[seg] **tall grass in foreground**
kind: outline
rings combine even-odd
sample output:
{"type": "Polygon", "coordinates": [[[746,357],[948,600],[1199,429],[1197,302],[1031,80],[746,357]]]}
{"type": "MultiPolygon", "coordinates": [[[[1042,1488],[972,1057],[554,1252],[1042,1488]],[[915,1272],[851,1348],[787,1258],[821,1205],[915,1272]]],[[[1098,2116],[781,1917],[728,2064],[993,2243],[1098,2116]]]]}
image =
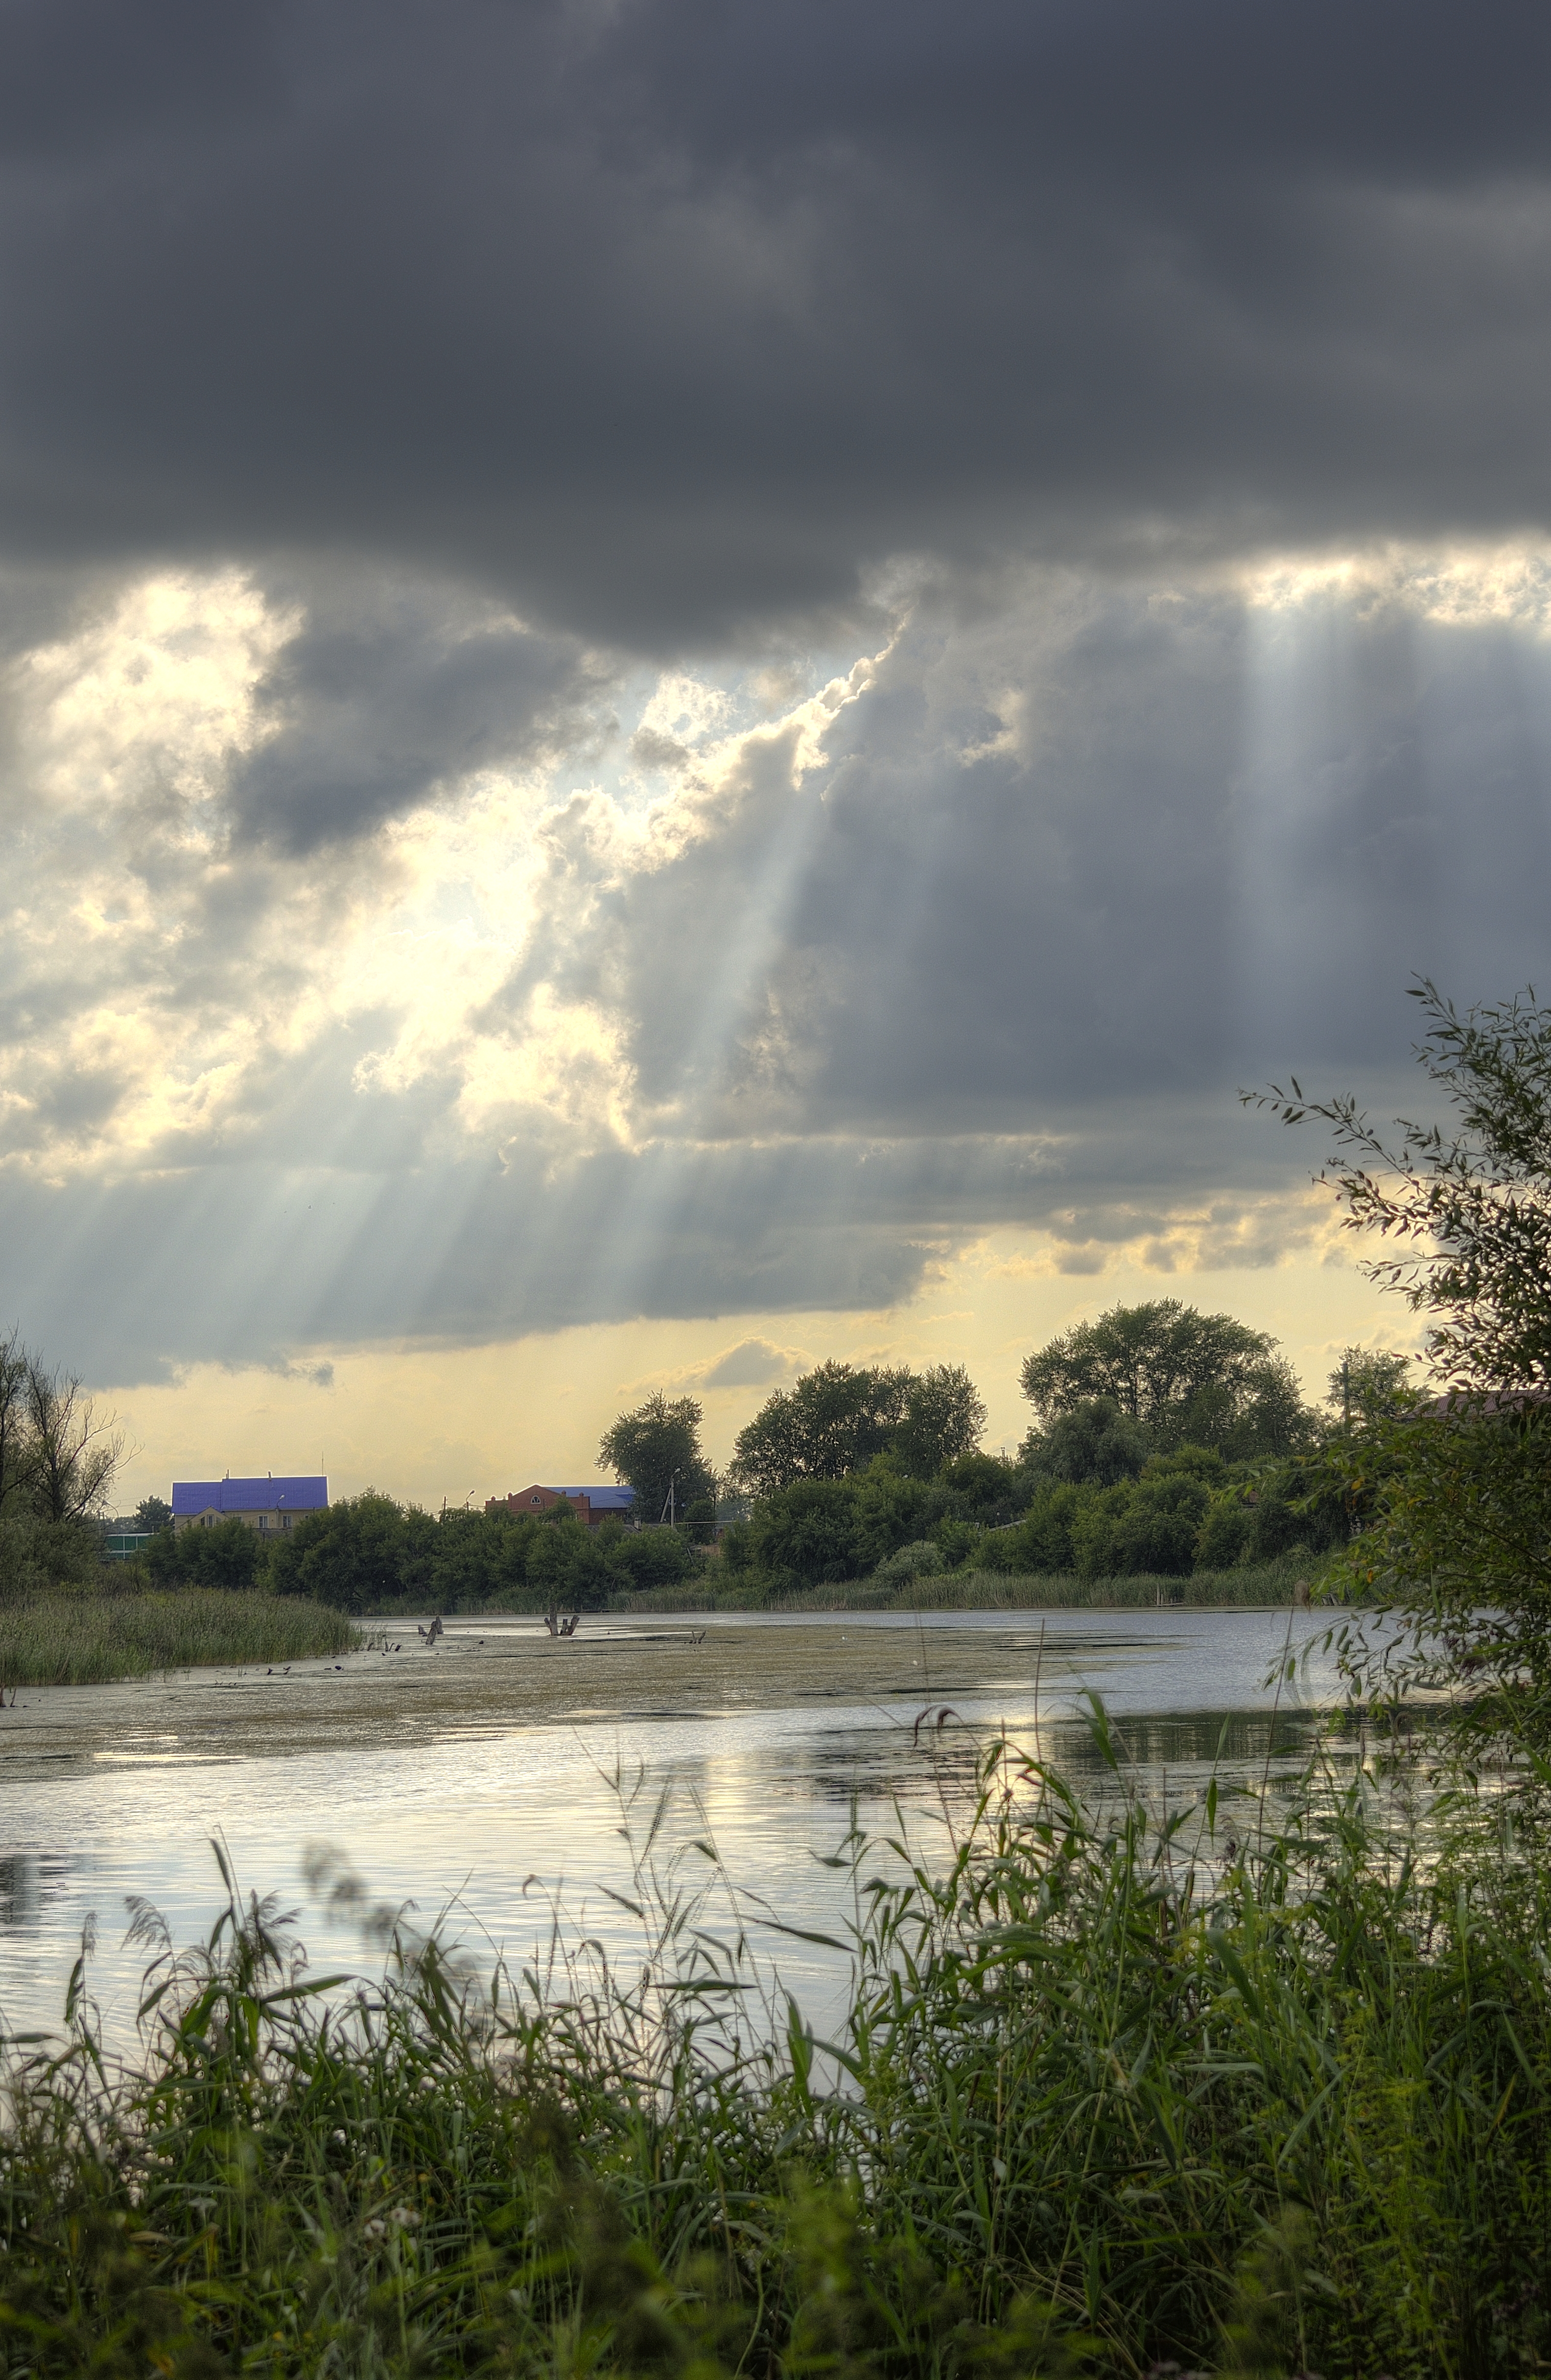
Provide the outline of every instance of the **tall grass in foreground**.
{"type": "Polygon", "coordinates": [[[978,1569],[895,1582],[866,1579],[798,1591],[733,1572],[721,1580],[714,1573],[678,1585],[614,1596],[611,1610],[702,1611],[747,1609],[785,1611],[1101,1609],[1114,1609],[1285,1607],[1293,1604],[1295,1585],[1312,1574],[1316,1559],[1302,1551],[1273,1562],[1180,1576],[1150,1574],[1091,1580],[1074,1574],[1024,1575],[978,1569]]]}
{"type": "Polygon", "coordinates": [[[346,1616],[304,1600],[275,1597],[264,1593],[189,1588],[168,1593],[35,1596],[0,1606],[0,1687],[10,1688],[104,1682],[187,1667],[295,1660],[341,1651],[357,1644],[358,1631],[346,1616]]]}
{"type": "Polygon", "coordinates": [[[1216,1795],[1166,1819],[1124,1787],[1091,1808],[1051,1769],[994,1748],[977,1813],[935,1860],[853,1838],[855,1992],[838,2041],[816,2045],[793,2007],[764,2027],[736,1925],[718,1939],[683,1865],[658,1864],[660,1813],[647,1815],[639,1849],[641,1962],[610,1971],[576,1958],[475,1988],[436,1942],[397,1941],[386,1981],[332,2009],[299,1970],[273,1910],[236,1901],[203,1950],[151,1967],[144,2071],[116,2077],[98,2053],[78,1969],[67,2049],[17,2053],[0,2163],[0,2366],[8,2374],[193,2374],[826,2375],[826,2380],[1018,2380],[1080,2370],[1132,2376],[1171,2368],[1424,2380],[1545,2369],[1551,2029],[1544,1871],[1487,1819],[1428,1864],[1371,1777],[1309,1795],[1276,1828],[1257,1797],[1216,1795]]]}

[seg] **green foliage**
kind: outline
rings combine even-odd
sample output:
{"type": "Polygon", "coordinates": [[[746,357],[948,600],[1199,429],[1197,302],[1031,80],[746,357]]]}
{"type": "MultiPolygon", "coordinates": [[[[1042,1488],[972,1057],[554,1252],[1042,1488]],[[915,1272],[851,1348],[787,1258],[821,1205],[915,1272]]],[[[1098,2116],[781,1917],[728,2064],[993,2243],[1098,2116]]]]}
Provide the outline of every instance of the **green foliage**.
{"type": "Polygon", "coordinates": [[[944,1465],[935,1481],[953,1517],[974,1521],[986,1527],[1001,1526],[1013,1521],[1028,1502],[1032,1482],[1006,1458],[971,1451],[944,1465]]]}
{"type": "Polygon", "coordinates": [[[987,1410],[965,1366],[939,1365],[910,1378],[903,1415],[888,1449],[903,1472],[920,1480],[934,1480],[948,1465],[973,1457],[987,1419],[987,1410]]]}
{"type": "Polygon", "coordinates": [[[833,1583],[855,1578],[869,1567],[859,1542],[856,1488],[849,1479],[801,1478],[756,1502],[751,1524],[751,1550],[759,1568],[789,1573],[811,1583],[833,1583]]]}
{"type": "Polygon", "coordinates": [[[615,1528],[605,1522],[597,1533],[614,1573],[638,1590],[666,1586],[697,1573],[699,1564],[690,1551],[690,1533],[663,1527],[636,1531],[615,1528]]]}
{"type": "Polygon", "coordinates": [[[1411,1364],[1406,1357],[1393,1352],[1353,1345],[1344,1350],[1341,1363],[1328,1377],[1326,1402],[1332,1417],[1332,1425],[1349,1430],[1409,1409],[1415,1401],[1411,1364]]]}
{"type": "Polygon", "coordinates": [[[702,1408],[693,1398],[670,1400],[658,1391],[633,1412],[619,1415],[602,1439],[598,1462],[635,1491],[635,1518],[645,1524],[657,1524],[667,1512],[671,1486],[675,1511],[681,1518],[689,1504],[714,1498],[715,1483],[699,1442],[702,1408]]]}
{"type": "Polygon", "coordinates": [[[933,1541],[924,1539],[910,1543],[900,1548],[879,1565],[874,1574],[879,1581],[888,1582],[937,1576],[946,1566],[941,1548],[933,1541]]]}
{"type": "Polygon", "coordinates": [[[1257,1511],[1241,1487],[1221,1488],[1210,1497],[1195,1542],[1194,1560],[1201,1567],[1213,1570],[1229,1569],[1251,1557],[1255,1538],[1257,1511]]]}
{"type": "Polygon", "coordinates": [[[1451,1839],[1427,1813],[1412,1837],[1362,1777],[1347,1793],[1311,1788],[1279,1825],[1252,1794],[1162,1816],[1132,1791],[1095,1706],[1109,1790],[1091,1805],[1054,1771],[1002,1744],[986,1748],[979,1803],[936,1856],[901,1864],[857,1835],[853,1998],[817,2044],[795,2006],[763,2006],[740,1941],[721,1940],[684,1867],[663,1864],[658,1812],[621,1810],[639,1853],[640,1955],[602,1967],[567,1948],[482,1991],[336,1871],[331,1896],[389,1937],[385,1978],[332,2012],[273,1906],[237,1896],[205,1943],[175,1958],[147,1912],[146,2049],[120,2065],[98,2051],[83,1953],[60,2053],[18,2052],[7,2077],[0,2164],[0,2353],[14,2374],[336,2374],[726,2380],[739,2371],[821,2380],[1117,2380],[1171,2368],[1240,2374],[1528,2375],[1545,2368],[1551,2333],[1541,2287],[1551,2123],[1551,1883],[1545,1859],[1483,1813],[1451,1839]],[[678,1988],[691,1940],[694,1991],[678,1988]]]}
{"type": "Polygon", "coordinates": [[[790,1391],[776,1391],[736,1439],[732,1475],[754,1497],[763,1499],[804,1480],[838,1480],[861,1468],[887,1449],[903,1420],[910,1376],[908,1371],[861,1367],[831,1360],[801,1378],[790,1391]]]}
{"type": "Polygon", "coordinates": [[[1090,1507],[1096,1492],[1093,1488],[1070,1483],[1043,1486],[1035,1494],[1019,1525],[997,1533],[994,1564],[1013,1573],[1056,1574],[1073,1572],[1078,1565],[1072,1533],[1077,1517],[1090,1507]]]}
{"type": "Polygon", "coordinates": [[[142,1531],[156,1532],[170,1526],[174,1516],[170,1505],[158,1497],[152,1495],[141,1500],[135,1512],[134,1520],[136,1528],[142,1531]]]}
{"type": "MultiPolygon", "coordinates": [[[[597,1609],[622,1589],[660,1586],[691,1575],[704,1557],[690,1545],[688,1532],[665,1528],[628,1529],[612,1517],[594,1528],[583,1525],[564,1503],[537,1517],[452,1508],[436,1517],[371,1490],[303,1520],[270,1548],[268,1575],[278,1593],[300,1595],[348,1613],[410,1608],[441,1611],[597,1609]]],[[[179,1547],[202,1533],[189,1531],[177,1540],[179,1547]]]]}
{"type": "Polygon", "coordinates": [[[1324,1483],[1365,1526],[1335,1564],[1331,1581],[1365,1589],[1404,1627],[1344,1631],[1342,1652],[1364,1691],[1396,1696],[1424,1687],[1447,1693],[1443,1710],[1471,1756],[1505,1729],[1540,1755],[1551,1739],[1551,1014],[1532,994],[1459,1014],[1428,981],[1413,989],[1428,1025],[1415,1053],[1431,1086],[1454,1107],[1452,1128],[1398,1120],[1392,1139],[1374,1127],[1351,1098],[1310,1100],[1298,1084],[1249,1096],[1293,1125],[1313,1117],[1330,1127],[1337,1153],[1322,1174],[1342,1204],[1346,1227],[1384,1243],[1362,1269],[1426,1318],[1433,1400],[1425,1405],[1391,1379],[1361,1403],[1360,1424],[1331,1443],[1324,1483]]]}
{"type": "Polygon", "coordinates": [[[737,1438],[732,1476],[753,1496],[763,1499],[805,1479],[837,1480],[866,1470],[882,1455],[889,1455],[898,1474],[922,1481],[934,1480],[946,1468],[972,1456],[986,1418],[983,1403],[963,1366],[933,1366],[918,1376],[908,1368],[858,1367],[832,1360],[801,1378],[790,1391],[776,1391],[737,1438]]]}
{"type": "Polygon", "coordinates": [[[690,1542],[698,1545],[710,1545],[714,1540],[716,1512],[714,1496],[698,1498],[685,1509],[682,1515],[682,1526],[690,1542]]]}
{"type": "Polygon", "coordinates": [[[720,1545],[721,1557],[725,1572],[739,1575],[754,1567],[753,1532],[749,1522],[741,1521],[731,1524],[724,1530],[720,1545]]]}
{"type": "Polygon", "coordinates": [[[1122,1412],[1113,1396],[1086,1398],[1056,1416],[1046,1431],[1031,1430],[1022,1451],[1024,1463],[1036,1473],[1062,1482],[1108,1487],[1139,1475],[1151,1454],[1151,1440],[1144,1427],[1122,1412]]]}
{"type": "MultiPolygon", "coordinates": [[[[1207,1316],[1174,1299],[1116,1308],[1091,1322],[1080,1324],[1026,1359],[1020,1376],[1023,1391],[1034,1407],[1040,1431],[1025,1452],[1038,1461],[1044,1439],[1062,1417],[1102,1399],[1142,1434],[1151,1451],[1169,1452],[1184,1442],[1206,1445],[1237,1461],[1293,1453],[1316,1442],[1316,1419],[1304,1405],[1291,1367],[1276,1353],[1276,1341],[1225,1315],[1207,1316]]],[[[1052,1466],[1056,1476],[1097,1475],[1052,1466]]]]}
{"type": "Polygon", "coordinates": [[[163,1589],[193,1585],[228,1590],[250,1590],[255,1584],[264,1550],[258,1533],[239,1518],[231,1515],[210,1527],[195,1525],[175,1534],[169,1529],[153,1536],[138,1559],[152,1585],[163,1589]]]}
{"type": "Polygon", "coordinates": [[[56,1524],[43,1520],[21,1506],[0,1517],[0,1604],[61,1589],[87,1590],[96,1584],[104,1567],[98,1537],[93,1528],[81,1522],[56,1524]]]}
{"type": "Polygon", "coordinates": [[[402,1591],[400,1565],[406,1550],[404,1516],[399,1506],[390,1498],[371,1488],[353,1499],[340,1499],[326,1510],[306,1514],[271,1549],[271,1576],[277,1594],[300,1596],[344,1612],[363,1612],[395,1599],[402,1591]]]}

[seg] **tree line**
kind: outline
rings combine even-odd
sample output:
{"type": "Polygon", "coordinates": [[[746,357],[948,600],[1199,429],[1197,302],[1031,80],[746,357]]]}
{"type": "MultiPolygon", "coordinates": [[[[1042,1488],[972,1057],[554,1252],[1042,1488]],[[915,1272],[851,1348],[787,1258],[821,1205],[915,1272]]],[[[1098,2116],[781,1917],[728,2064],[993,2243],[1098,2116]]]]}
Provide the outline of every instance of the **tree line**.
{"type": "Polygon", "coordinates": [[[239,1519],[154,1536],[140,1558],[152,1585],[269,1588],[280,1595],[301,1596],[351,1613],[410,1609],[451,1611],[497,1608],[544,1612],[598,1609],[617,1591],[675,1585],[696,1572],[704,1558],[696,1537],[710,1537],[709,1524],[634,1532],[612,1516],[594,1527],[584,1525],[567,1503],[536,1516],[451,1508],[435,1514],[372,1488],[299,1519],[291,1530],[266,1540],[239,1519]]]}
{"type": "MultiPolygon", "coordinates": [[[[1034,1417],[1015,1458],[981,1451],[987,1409],[964,1366],[858,1366],[829,1360],[770,1397],[738,1436],[729,1472],[718,1481],[702,1444],[702,1406],[659,1392],[616,1418],[600,1443],[600,1463],[634,1491],[636,1513],[678,1513],[678,1525],[581,1527],[567,1505],[537,1517],[453,1510],[433,1514],[372,1490],[302,1519],[268,1544],[239,1520],[154,1537],[142,1560],[155,1585],[261,1585],[348,1609],[598,1609],[617,1592],[678,1585],[703,1569],[719,1509],[719,1576],[769,1592],[881,1576],[894,1580],[977,1567],[1013,1572],[1179,1575],[1337,1545],[1351,1532],[1351,1499],[1317,1476],[1336,1415],[1308,1407],[1274,1340],[1232,1318],[1165,1300],[1114,1309],[1061,1335],[1025,1359],[1020,1380],[1034,1417]]],[[[1399,1359],[1350,1351],[1338,1378],[1363,1413],[1397,1390],[1399,1359]]]]}
{"type": "Polygon", "coordinates": [[[966,1568],[1104,1576],[1154,1572],[1168,1576],[1272,1559],[1301,1546],[1316,1554],[1350,1535],[1350,1497],[1318,1477],[1323,1453],[1355,1390],[1362,1412],[1398,1392],[1405,1369],[1400,1358],[1349,1349],[1324,1408],[1311,1407],[1272,1336],[1169,1299],[1115,1308],[1060,1335],[1025,1358],[1020,1380],[1034,1416],[1015,1458],[981,1451],[986,1409],[962,1366],[938,1366],[923,1374],[827,1363],[770,1399],[737,1439],[730,1480],[751,1493],[749,1516],[724,1534],[726,1566],[775,1586],[844,1583],[874,1574],[896,1579],[966,1568]]]}

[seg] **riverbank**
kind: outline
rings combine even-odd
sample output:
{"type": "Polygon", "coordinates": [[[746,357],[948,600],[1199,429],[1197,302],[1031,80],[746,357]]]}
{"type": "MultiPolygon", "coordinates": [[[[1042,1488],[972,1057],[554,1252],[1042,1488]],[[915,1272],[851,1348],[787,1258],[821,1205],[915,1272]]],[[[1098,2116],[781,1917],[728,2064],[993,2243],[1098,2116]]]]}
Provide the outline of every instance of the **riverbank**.
{"type": "Polygon", "coordinates": [[[1300,1581],[1307,1582],[1315,1565],[1305,1552],[1276,1562],[1180,1576],[1150,1574],[1090,1580],[1073,1574],[1025,1575],[974,1570],[901,1581],[867,1579],[794,1590],[788,1581],[776,1582],[745,1573],[706,1574],[660,1588],[617,1594],[608,1602],[610,1612],[756,1612],[1113,1610],[1156,1609],[1261,1609],[1291,1607],[1300,1581]]]}
{"type": "Polygon", "coordinates": [[[16,2369],[417,2373],[864,2373],[898,2380],[1188,2370],[1412,2374],[1543,2370],[1547,2325],[1539,2293],[1545,2154],[1551,2139],[1551,1986],[1535,1950],[1551,1912],[1544,1872],[1494,1833],[1412,1862],[1372,1779],[1309,1804],[1277,1833],[1253,1792],[1208,1797],[1185,1825],[1114,1792],[1092,1809],[1058,1777],[991,1753],[979,1812],[936,1861],[885,1885],[881,1847],[855,1840],[854,1990],[829,2057],[751,1971],[734,1930],[708,1928],[692,1862],[665,1872],[647,1825],[637,1873],[638,1956],[600,1964],[576,1938],[490,1993],[430,1944],[407,1935],[351,2026],[287,1987],[305,1979],[272,1912],[235,1902],[207,1945],[150,1971],[165,1996],[143,2074],[96,2064],[82,1999],[72,2055],[13,2064],[9,2154],[0,2158],[0,2319],[16,2369]]]}
{"type": "Polygon", "coordinates": [[[138,1591],[37,1595],[0,1605],[0,1689],[94,1684],[141,1678],[179,1669],[301,1660],[353,1648],[360,1632],[345,1615],[311,1602],[262,1593],[190,1588],[166,1593],[138,1591]]]}

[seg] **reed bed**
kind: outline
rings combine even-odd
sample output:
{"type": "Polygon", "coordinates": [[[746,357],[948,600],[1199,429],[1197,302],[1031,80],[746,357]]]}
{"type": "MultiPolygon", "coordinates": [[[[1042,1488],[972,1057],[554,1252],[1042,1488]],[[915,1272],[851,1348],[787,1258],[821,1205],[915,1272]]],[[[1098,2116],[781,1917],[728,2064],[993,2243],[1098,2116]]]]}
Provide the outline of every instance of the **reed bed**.
{"type": "Polygon", "coordinates": [[[934,1847],[852,1839],[854,1986],[847,2022],[826,2046],[752,1972],[735,1923],[712,1924],[713,1844],[661,1861],[661,1808],[640,1817],[637,1962],[608,1971],[579,1947],[538,1970],[476,1982],[436,1937],[415,1941],[390,1919],[386,1977],[341,1997],[339,1979],[309,1978],[274,1908],[237,1897],[207,1944],[177,1958],[140,1911],[150,1964],[140,2068],[117,2072],[94,2040],[84,1962],[72,1980],[67,2044],[14,2049],[0,2157],[0,2370],[19,2374],[518,2374],[824,2375],[826,2380],[1029,2380],[1044,2374],[1323,2374],[1326,2380],[1473,2380],[1546,2368],[1551,2036],[1545,1868],[1492,1815],[1427,1813],[1427,1860],[1405,1794],[1372,1778],[1311,1786],[1290,1812],[1212,1788],[1195,1808],[1161,1815],[1133,1790],[1094,1711],[1112,1790],[1091,1803],[1040,1762],[991,1747],[973,1819],[934,1847]]]}
{"type": "Polygon", "coordinates": [[[1089,1581],[1075,1574],[1023,1575],[977,1569],[900,1581],[865,1579],[802,1590],[740,1573],[720,1581],[713,1575],[662,1588],[615,1595],[608,1605],[612,1610],[700,1611],[766,1609],[779,1611],[1115,1609],[1169,1608],[1279,1608],[1292,1605],[1298,1582],[1310,1578],[1313,1559],[1302,1552],[1275,1562],[1179,1576],[1145,1574],[1089,1581]]]}
{"type": "Polygon", "coordinates": [[[107,1682],[184,1668],[301,1659],[354,1647],[360,1633],[345,1615],[299,1598],[278,1598],[262,1592],[188,1588],[171,1592],[40,1595],[0,1605],[0,1688],[107,1682]]]}

